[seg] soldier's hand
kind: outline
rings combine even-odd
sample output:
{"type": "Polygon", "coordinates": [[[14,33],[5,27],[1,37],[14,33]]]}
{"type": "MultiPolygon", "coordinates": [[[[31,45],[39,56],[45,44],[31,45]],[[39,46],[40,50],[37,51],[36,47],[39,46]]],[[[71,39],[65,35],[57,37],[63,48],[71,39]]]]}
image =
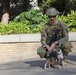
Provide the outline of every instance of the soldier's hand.
{"type": "Polygon", "coordinates": [[[53,49],[58,42],[57,41],[53,43],[52,42],[51,46],[49,46],[47,45],[46,47],[49,52],[52,52],[53,49]]]}
{"type": "Polygon", "coordinates": [[[58,41],[55,41],[55,45],[58,44],[58,41]]]}
{"type": "Polygon", "coordinates": [[[52,51],[56,44],[54,43],[52,43],[49,49],[49,51],[52,51]]]}
{"type": "Polygon", "coordinates": [[[48,51],[50,47],[47,45],[46,48],[48,51]]]}
{"type": "Polygon", "coordinates": [[[48,46],[47,44],[46,49],[51,52],[49,44],[48,46]]]}

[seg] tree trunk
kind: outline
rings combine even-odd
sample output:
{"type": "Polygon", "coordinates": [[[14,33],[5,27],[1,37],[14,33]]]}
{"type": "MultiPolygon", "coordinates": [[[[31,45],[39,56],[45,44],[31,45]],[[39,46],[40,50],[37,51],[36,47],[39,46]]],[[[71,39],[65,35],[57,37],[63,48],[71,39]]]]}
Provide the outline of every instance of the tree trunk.
{"type": "Polygon", "coordinates": [[[2,23],[7,25],[9,20],[9,9],[10,3],[9,5],[10,1],[8,0],[2,0],[3,11],[2,20],[1,18],[1,23],[2,23]]]}

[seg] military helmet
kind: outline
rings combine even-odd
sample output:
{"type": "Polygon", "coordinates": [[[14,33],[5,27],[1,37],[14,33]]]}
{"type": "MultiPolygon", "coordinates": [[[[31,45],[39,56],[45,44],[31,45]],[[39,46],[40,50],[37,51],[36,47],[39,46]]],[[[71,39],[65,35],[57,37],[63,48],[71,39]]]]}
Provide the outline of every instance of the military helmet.
{"type": "Polygon", "coordinates": [[[48,9],[47,8],[46,15],[49,16],[55,16],[59,14],[59,12],[56,8],[52,7],[48,9]]]}

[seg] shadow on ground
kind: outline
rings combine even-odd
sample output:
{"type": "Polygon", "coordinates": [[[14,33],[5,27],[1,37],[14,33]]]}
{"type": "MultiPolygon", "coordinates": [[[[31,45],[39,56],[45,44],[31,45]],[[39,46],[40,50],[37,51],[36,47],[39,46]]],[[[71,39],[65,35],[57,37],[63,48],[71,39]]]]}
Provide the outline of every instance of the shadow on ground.
{"type": "MultiPolygon", "coordinates": [[[[24,61],[23,63],[31,65],[29,66],[31,67],[39,67],[43,68],[43,63],[44,65],[46,60],[44,59],[40,59],[40,60],[28,61],[24,61]]],[[[72,53],[74,52],[70,53],[67,57],[67,63],[72,65],[76,65],[76,54],[75,56],[76,53],[72,53]]]]}
{"type": "Polygon", "coordinates": [[[43,64],[44,64],[46,60],[45,59],[41,59],[39,60],[27,61],[26,61],[22,63],[29,64],[30,67],[38,67],[43,68],[43,64]]]}
{"type": "Polygon", "coordinates": [[[76,52],[72,52],[67,56],[67,60],[69,64],[76,65],[76,52]]]}
{"type": "Polygon", "coordinates": [[[67,58],[67,59],[72,61],[76,61],[76,56],[74,55],[69,55],[67,58]]]}
{"type": "Polygon", "coordinates": [[[52,68],[45,70],[43,68],[44,64],[46,60],[44,58],[40,59],[41,58],[33,59],[25,60],[15,61],[7,63],[0,65],[0,75],[76,75],[76,53],[72,53],[74,54],[70,53],[67,58],[67,60],[69,63],[66,67],[60,70],[58,68],[54,69],[56,68],[52,69],[52,68]]]}

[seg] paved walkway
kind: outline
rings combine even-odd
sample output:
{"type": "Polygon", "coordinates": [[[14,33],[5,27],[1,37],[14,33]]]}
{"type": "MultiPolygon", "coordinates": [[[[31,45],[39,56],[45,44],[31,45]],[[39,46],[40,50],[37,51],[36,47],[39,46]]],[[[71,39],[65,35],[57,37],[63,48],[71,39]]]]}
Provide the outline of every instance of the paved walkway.
{"type": "Polygon", "coordinates": [[[76,52],[71,52],[67,58],[68,65],[66,66],[65,67],[65,68],[60,70],[57,68],[52,68],[44,70],[43,68],[44,62],[45,64],[45,59],[38,59],[40,58],[35,59],[20,61],[12,62],[0,65],[0,75],[76,75],[76,52]]]}

